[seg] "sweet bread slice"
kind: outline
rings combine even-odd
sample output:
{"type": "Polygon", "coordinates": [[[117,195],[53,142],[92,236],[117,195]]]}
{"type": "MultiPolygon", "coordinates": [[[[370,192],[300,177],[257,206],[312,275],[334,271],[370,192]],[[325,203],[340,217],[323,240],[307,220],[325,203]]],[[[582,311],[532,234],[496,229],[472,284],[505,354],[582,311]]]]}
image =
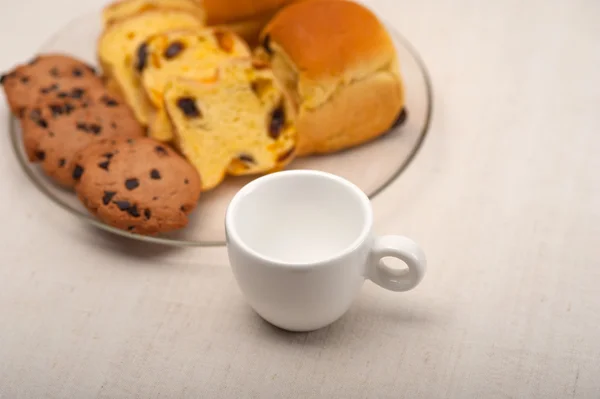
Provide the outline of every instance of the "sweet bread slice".
{"type": "Polygon", "coordinates": [[[194,15],[203,22],[206,18],[205,13],[203,8],[198,0],[120,0],[112,3],[105,7],[102,14],[104,26],[108,26],[118,21],[152,10],[178,10],[185,11],[194,15]]]}
{"type": "Polygon", "coordinates": [[[192,14],[183,11],[163,10],[154,10],[145,12],[117,22],[109,26],[101,36],[98,48],[100,62],[104,72],[117,86],[127,102],[131,106],[138,121],[144,125],[148,126],[148,119],[152,109],[139,80],[138,73],[143,70],[147,59],[144,43],[149,37],[165,31],[177,29],[190,29],[202,27],[204,23],[192,14]]]}
{"type": "Polygon", "coordinates": [[[243,40],[229,31],[205,28],[200,30],[186,31],[172,31],[159,34],[150,38],[146,43],[147,61],[141,75],[142,85],[150,101],[155,109],[149,124],[149,133],[151,137],[163,141],[170,141],[172,137],[172,127],[164,107],[164,99],[163,95],[166,83],[177,77],[201,80],[213,77],[219,65],[237,58],[251,58],[250,50],[243,40]]]}
{"type": "Polygon", "coordinates": [[[210,82],[202,82],[179,79],[170,82],[165,91],[165,106],[174,127],[176,144],[181,151],[196,168],[201,176],[204,190],[208,190],[217,186],[224,178],[226,174],[237,175],[259,174],[277,170],[291,161],[294,157],[296,136],[289,102],[269,69],[256,69],[250,62],[234,61],[219,68],[214,80],[210,82]]]}

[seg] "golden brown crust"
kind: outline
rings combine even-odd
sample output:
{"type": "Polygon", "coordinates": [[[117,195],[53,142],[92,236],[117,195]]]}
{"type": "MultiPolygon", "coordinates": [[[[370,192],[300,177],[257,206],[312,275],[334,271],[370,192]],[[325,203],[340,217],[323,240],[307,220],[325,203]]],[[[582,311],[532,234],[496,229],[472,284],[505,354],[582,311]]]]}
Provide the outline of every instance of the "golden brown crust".
{"type": "Polygon", "coordinates": [[[233,22],[217,25],[213,25],[218,28],[230,30],[245,40],[252,49],[260,44],[259,38],[261,31],[264,27],[271,19],[276,12],[269,12],[243,21],[233,22]]]}
{"type": "Polygon", "coordinates": [[[388,72],[379,72],[366,79],[355,82],[340,89],[332,99],[317,109],[301,109],[297,122],[298,146],[298,156],[304,156],[315,153],[330,153],[359,145],[374,139],[378,137],[389,129],[400,112],[404,102],[404,95],[402,87],[399,83],[396,76],[388,72]]]}
{"type": "Polygon", "coordinates": [[[306,1],[293,4],[280,11],[270,23],[266,26],[261,35],[261,41],[268,37],[271,44],[284,50],[291,60],[306,78],[315,79],[322,77],[338,76],[352,79],[354,75],[361,75],[362,70],[366,72],[381,69],[395,57],[395,49],[392,41],[383,25],[370,10],[354,2],[338,0],[320,0],[318,1],[306,1]]]}
{"type": "Polygon", "coordinates": [[[314,153],[329,153],[352,147],[371,140],[386,132],[391,126],[404,104],[402,83],[398,69],[395,47],[385,28],[373,13],[359,4],[344,0],[309,0],[290,6],[279,12],[261,34],[263,46],[256,50],[257,58],[268,61],[292,100],[297,113],[298,155],[305,156],[314,153]]]}
{"type": "Polygon", "coordinates": [[[219,25],[255,19],[260,16],[271,13],[290,3],[294,2],[294,0],[203,0],[203,5],[207,15],[207,23],[210,25],[219,25]]]}

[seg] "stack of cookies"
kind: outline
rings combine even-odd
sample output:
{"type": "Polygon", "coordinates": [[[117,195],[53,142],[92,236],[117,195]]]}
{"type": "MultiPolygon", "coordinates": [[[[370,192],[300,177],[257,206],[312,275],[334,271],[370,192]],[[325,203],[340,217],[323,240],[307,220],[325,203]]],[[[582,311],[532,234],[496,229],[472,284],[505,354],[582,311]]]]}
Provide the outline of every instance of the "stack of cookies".
{"type": "Polygon", "coordinates": [[[195,169],[180,156],[157,141],[144,137],[145,130],[135,117],[129,105],[117,94],[107,89],[92,67],[77,59],[61,54],[47,54],[37,57],[27,64],[18,66],[1,78],[9,106],[14,115],[20,119],[24,146],[29,160],[40,164],[44,172],[59,185],[75,191],[88,209],[113,226],[144,234],[152,234],[184,227],[187,223],[187,216],[194,208],[200,194],[199,177],[195,169]]]}
{"type": "Polygon", "coordinates": [[[103,74],[100,78],[88,64],[62,54],[44,54],[1,78],[12,112],[21,119],[25,147],[30,160],[41,164],[44,172],[62,186],[73,188],[89,211],[112,226],[143,234],[153,234],[183,227],[201,192],[214,189],[228,176],[261,175],[282,169],[297,156],[333,153],[371,141],[406,120],[404,92],[394,45],[386,29],[372,12],[355,2],[344,0],[120,0],[103,9],[103,28],[98,43],[98,58],[103,74]]]}

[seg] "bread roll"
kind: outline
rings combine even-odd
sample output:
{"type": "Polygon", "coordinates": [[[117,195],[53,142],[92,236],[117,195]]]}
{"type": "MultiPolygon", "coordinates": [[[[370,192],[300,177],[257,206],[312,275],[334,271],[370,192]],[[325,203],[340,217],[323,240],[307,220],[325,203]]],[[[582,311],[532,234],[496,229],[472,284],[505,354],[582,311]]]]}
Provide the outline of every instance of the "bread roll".
{"type": "Polygon", "coordinates": [[[251,53],[248,47],[241,39],[231,32],[218,29],[208,28],[199,30],[185,31],[171,31],[153,36],[145,42],[147,60],[141,74],[142,85],[154,109],[149,126],[149,135],[160,141],[170,141],[172,137],[172,128],[164,106],[164,90],[167,83],[174,78],[183,78],[201,80],[213,77],[219,65],[236,58],[250,59],[251,53]]]}
{"type": "Polygon", "coordinates": [[[133,110],[138,121],[148,127],[149,118],[152,112],[152,107],[141,86],[138,75],[147,61],[142,44],[150,37],[159,33],[175,29],[195,29],[203,27],[203,22],[193,15],[187,12],[178,10],[151,10],[123,19],[113,23],[106,29],[100,38],[98,47],[99,59],[105,74],[111,83],[112,87],[116,86],[133,110]]]}
{"type": "Polygon", "coordinates": [[[399,72],[396,51],[392,40],[385,28],[373,13],[357,3],[343,0],[313,0],[290,5],[279,12],[261,33],[262,47],[257,50],[257,56],[270,62],[274,72],[292,97],[297,116],[298,155],[307,155],[315,153],[330,153],[358,145],[378,137],[389,129],[404,106],[403,86],[399,72]]]}
{"type": "Polygon", "coordinates": [[[295,130],[289,114],[289,103],[270,70],[254,68],[249,61],[237,60],[220,67],[213,81],[202,82],[179,79],[171,82],[165,91],[165,103],[167,111],[175,128],[176,144],[181,151],[196,168],[200,174],[204,190],[209,190],[217,186],[224,178],[226,174],[235,175],[244,175],[265,173],[281,168],[293,159],[295,151],[295,130]]]}

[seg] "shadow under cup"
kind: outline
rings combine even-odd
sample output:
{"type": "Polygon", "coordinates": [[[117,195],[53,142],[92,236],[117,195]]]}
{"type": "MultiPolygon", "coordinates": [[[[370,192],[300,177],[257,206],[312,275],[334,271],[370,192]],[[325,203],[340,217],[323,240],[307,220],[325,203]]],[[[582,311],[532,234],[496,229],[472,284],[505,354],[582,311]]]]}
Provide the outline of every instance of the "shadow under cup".
{"type": "Polygon", "coordinates": [[[372,212],[368,197],[355,185],[337,176],[322,172],[295,170],[276,173],[262,177],[245,186],[231,202],[227,221],[230,233],[247,251],[252,252],[260,258],[283,264],[306,264],[324,261],[337,257],[358,247],[368,236],[372,222],[372,212]]]}

